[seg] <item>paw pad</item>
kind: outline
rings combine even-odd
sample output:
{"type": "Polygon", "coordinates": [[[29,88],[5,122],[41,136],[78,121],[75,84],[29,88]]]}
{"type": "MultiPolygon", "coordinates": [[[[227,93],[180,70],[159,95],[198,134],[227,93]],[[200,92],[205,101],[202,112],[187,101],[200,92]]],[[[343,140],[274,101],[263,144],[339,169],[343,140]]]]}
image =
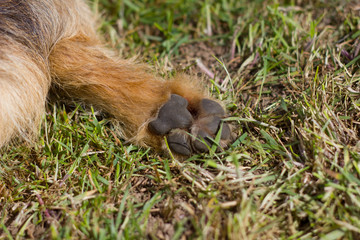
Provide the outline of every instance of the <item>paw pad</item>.
{"type": "Polygon", "coordinates": [[[177,132],[170,134],[167,138],[167,139],[170,149],[177,153],[182,155],[187,156],[191,155],[192,150],[191,149],[191,145],[189,141],[189,139],[186,132],[177,132]]]}
{"type": "Polygon", "coordinates": [[[178,129],[176,128],[183,129],[188,128],[192,125],[193,117],[187,109],[188,103],[186,99],[176,94],[172,94],[170,100],[162,106],[159,112],[157,119],[149,123],[149,127],[150,131],[158,135],[164,135],[169,133],[173,129],[178,129]]]}
{"type": "Polygon", "coordinates": [[[230,141],[231,135],[230,127],[226,123],[222,123],[222,119],[225,115],[225,112],[219,103],[209,99],[202,99],[196,109],[192,109],[195,115],[195,117],[191,115],[188,109],[188,101],[184,98],[176,94],[172,94],[170,100],[160,108],[157,119],[149,123],[149,130],[156,135],[167,135],[167,139],[170,149],[174,152],[181,155],[188,156],[194,153],[208,152],[208,147],[212,146],[213,141],[210,139],[214,139],[220,129],[220,126],[222,126],[221,138],[220,145],[224,147],[230,141]]]}
{"type": "MultiPolygon", "coordinates": [[[[214,139],[220,129],[221,123],[221,118],[218,116],[208,116],[201,118],[194,124],[197,127],[193,127],[193,131],[192,132],[196,137],[196,139],[194,139],[193,144],[194,149],[198,152],[206,152],[208,151],[208,147],[206,146],[202,140],[205,140],[208,146],[211,146],[213,142],[210,138],[214,139]]],[[[226,140],[230,139],[231,135],[230,129],[228,125],[225,123],[223,123],[222,128],[221,136],[221,140],[226,140]]]]}

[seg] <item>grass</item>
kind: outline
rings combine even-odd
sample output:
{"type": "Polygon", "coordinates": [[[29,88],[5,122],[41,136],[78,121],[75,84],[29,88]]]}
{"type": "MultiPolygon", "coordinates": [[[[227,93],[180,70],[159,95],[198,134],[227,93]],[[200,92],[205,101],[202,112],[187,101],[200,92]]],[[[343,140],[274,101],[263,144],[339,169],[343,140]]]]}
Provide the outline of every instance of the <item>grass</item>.
{"type": "Polygon", "coordinates": [[[359,4],[354,1],[262,1],[214,0],[130,1],[92,0],[92,8],[100,17],[100,30],[110,47],[118,49],[120,55],[126,57],[141,55],[161,76],[172,76],[177,70],[200,75],[212,95],[225,102],[237,137],[229,149],[222,152],[197,155],[183,161],[158,155],[149,149],[137,147],[118,139],[109,121],[96,112],[82,107],[66,108],[60,104],[50,105],[44,118],[40,136],[34,147],[24,145],[5,147],[0,153],[0,239],[52,238],[57,239],[187,239],[360,239],[360,76],[359,71],[360,29],[359,4]],[[209,70],[216,75],[209,78],[209,70]]]}

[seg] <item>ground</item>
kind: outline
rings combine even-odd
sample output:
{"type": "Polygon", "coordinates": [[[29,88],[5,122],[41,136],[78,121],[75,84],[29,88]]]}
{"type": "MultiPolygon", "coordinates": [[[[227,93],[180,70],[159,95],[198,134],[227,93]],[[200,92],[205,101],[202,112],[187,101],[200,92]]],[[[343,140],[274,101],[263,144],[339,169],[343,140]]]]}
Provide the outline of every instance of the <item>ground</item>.
{"type": "Polygon", "coordinates": [[[356,1],[241,1],[237,0],[177,1],[129,1],[93,0],[91,4],[93,11],[100,16],[99,31],[110,47],[116,49],[122,57],[137,57],[153,66],[154,72],[166,78],[180,72],[197,75],[212,96],[225,102],[228,114],[227,122],[232,124],[237,137],[228,149],[194,156],[184,160],[157,154],[150,149],[141,148],[127,143],[118,137],[109,119],[96,110],[75,104],[65,107],[61,103],[49,104],[38,141],[33,145],[21,144],[4,148],[0,153],[0,239],[148,239],[360,239],[360,76],[360,4],[356,1]]]}

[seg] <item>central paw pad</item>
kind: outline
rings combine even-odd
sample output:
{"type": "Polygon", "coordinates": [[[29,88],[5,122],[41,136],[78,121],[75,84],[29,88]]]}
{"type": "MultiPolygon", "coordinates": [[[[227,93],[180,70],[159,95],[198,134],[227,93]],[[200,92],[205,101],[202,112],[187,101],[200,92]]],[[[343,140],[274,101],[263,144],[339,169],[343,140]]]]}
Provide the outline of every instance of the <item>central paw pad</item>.
{"type": "Polygon", "coordinates": [[[149,123],[149,130],[156,135],[166,135],[169,146],[172,151],[178,154],[186,156],[196,153],[208,152],[213,143],[213,140],[221,128],[220,147],[226,147],[231,138],[231,131],[229,125],[222,122],[222,118],[225,116],[225,112],[219,103],[209,99],[202,99],[196,107],[192,106],[191,112],[195,115],[192,115],[188,109],[188,101],[184,98],[176,94],[172,94],[170,100],[160,108],[157,119],[149,123]]]}
{"type": "Polygon", "coordinates": [[[164,135],[169,133],[173,129],[178,129],[176,128],[182,129],[190,127],[193,121],[193,117],[187,109],[188,104],[187,100],[180,96],[172,93],[170,100],[166,104],[162,106],[159,112],[157,119],[149,123],[149,130],[158,135],[164,135]]]}

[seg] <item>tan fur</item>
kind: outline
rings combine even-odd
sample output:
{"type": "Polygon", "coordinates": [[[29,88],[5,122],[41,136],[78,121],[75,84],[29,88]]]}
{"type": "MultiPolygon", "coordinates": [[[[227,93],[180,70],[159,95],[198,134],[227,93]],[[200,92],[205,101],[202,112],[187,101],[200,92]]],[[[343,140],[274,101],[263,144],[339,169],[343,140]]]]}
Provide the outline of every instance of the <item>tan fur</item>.
{"type": "Polygon", "coordinates": [[[159,108],[169,99],[171,92],[184,96],[194,108],[198,102],[204,95],[200,89],[188,76],[182,75],[171,81],[164,81],[150,72],[147,66],[116,57],[114,53],[104,47],[96,33],[95,22],[88,7],[82,0],[1,0],[0,5],[0,32],[4,32],[0,36],[0,146],[5,144],[17,135],[28,139],[38,128],[51,84],[66,92],[73,98],[92,105],[114,116],[124,127],[123,132],[128,139],[139,144],[157,147],[162,146],[162,138],[150,134],[146,127],[146,123],[155,117],[159,108]]]}

